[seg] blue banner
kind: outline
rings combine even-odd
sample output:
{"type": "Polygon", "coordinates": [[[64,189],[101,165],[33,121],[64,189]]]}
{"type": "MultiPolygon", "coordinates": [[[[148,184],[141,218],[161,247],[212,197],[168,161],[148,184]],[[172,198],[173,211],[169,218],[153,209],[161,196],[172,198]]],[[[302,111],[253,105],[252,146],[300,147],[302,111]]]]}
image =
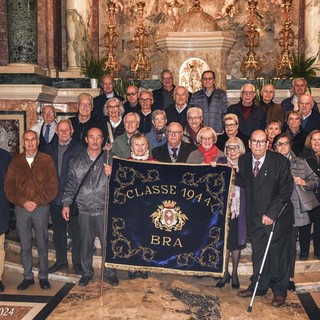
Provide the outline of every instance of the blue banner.
{"type": "Polygon", "coordinates": [[[154,162],[131,161],[114,158],[112,173],[110,179],[107,230],[106,267],[134,271],[149,271],[191,275],[219,276],[223,273],[226,249],[229,209],[229,191],[233,177],[233,172],[228,166],[218,166],[214,168],[207,165],[166,164],[154,162]]]}

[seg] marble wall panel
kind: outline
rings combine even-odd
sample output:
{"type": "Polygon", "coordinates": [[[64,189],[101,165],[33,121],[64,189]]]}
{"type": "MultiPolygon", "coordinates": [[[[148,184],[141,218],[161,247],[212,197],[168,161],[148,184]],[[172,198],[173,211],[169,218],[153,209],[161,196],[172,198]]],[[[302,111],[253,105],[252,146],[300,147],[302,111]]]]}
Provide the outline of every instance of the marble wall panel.
{"type": "Polygon", "coordinates": [[[0,51],[0,65],[5,65],[7,64],[9,59],[8,54],[8,45],[7,18],[7,1],[5,0],[0,0],[0,44],[1,42],[0,51]]]}

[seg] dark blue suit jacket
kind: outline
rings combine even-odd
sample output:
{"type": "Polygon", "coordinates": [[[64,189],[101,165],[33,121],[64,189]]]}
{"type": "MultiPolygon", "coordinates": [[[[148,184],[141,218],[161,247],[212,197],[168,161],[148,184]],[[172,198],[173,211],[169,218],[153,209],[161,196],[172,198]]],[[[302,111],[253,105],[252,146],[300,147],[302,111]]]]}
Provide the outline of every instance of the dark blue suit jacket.
{"type": "Polygon", "coordinates": [[[4,192],[4,184],[5,174],[10,162],[11,158],[11,157],[10,153],[3,149],[0,149],[0,236],[8,230],[9,222],[9,201],[8,201],[4,192]]]}

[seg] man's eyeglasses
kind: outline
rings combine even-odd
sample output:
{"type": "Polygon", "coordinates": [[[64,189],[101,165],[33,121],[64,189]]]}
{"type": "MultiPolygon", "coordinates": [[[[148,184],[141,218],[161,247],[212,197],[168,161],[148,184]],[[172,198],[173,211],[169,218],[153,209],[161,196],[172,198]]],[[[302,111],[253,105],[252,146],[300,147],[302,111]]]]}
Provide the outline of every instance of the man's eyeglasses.
{"type": "Polygon", "coordinates": [[[278,147],[286,146],[290,144],[290,142],[288,141],[284,141],[286,142],[278,142],[274,144],[278,147]]]}
{"type": "Polygon", "coordinates": [[[242,91],[241,94],[244,95],[250,96],[255,94],[255,92],[251,91],[242,91]]]}
{"type": "Polygon", "coordinates": [[[54,113],[54,111],[49,111],[45,112],[42,112],[43,115],[53,115],[54,113]]]}
{"type": "Polygon", "coordinates": [[[137,94],[137,92],[130,92],[132,93],[127,93],[126,96],[133,96],[137,94]]]}
{"type": "Polygon", "coordinates": [[[251,141],[252,145],[256,145],[261,144],[259,145],[263,146],[268,142],[265,140],[260,140],[250,139],[250,143],[251,141]]]}
{"type": "Polygon", "coordinates": [[[143,102],[152,101],[152,99],[150,98],[139,98],[139,101],[143,102]]]}
{"type": "Polygon", "coordinates": [[[215,79],[212,77],[207,77],[205,78],[201,79],[204,81],[210,81],[215,79]]]}
{"type": "Polygon", "coordinates": [[[182,131],[174,131],[170,130],[166,132],[169,134],[167,135],[177,135],[182,133],[182,131]]]}

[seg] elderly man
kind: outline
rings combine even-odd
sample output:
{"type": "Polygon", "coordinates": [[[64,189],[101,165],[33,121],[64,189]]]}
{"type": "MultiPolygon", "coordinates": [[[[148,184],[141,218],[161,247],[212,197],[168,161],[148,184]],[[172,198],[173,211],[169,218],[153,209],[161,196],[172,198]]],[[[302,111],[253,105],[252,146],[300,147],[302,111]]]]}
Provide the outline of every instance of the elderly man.
{"type": "Polygon", "coordinates": [[[173,83],[173,76],[171,71],[167,69],[161,72],[161,81],[162,87],[153,91],[154,103],[154,110],[159,109],[165,109],[169,107],[170,105],[174,103],[173,94],[173,93],[175,86],[173,83]]]}
{"type": "MultiPolygon", "coordinates": [[[[51,202],[50,207],[53,231],[53,238],[56,254],[56,261],[48,270],[49,273],[53,273],[60,270],[68,269],[67,250],[67,223],[62,217],[61,212],[63,207],[62,200],[63,191],[66,183],[70,162],[72,158],[77,158],[79,155],[85,148],[84,144],[72,138],[73,130],[70,120],[66,119],[59,122],[57,126],[57,132],[58,140],[53,144],[46,146],[44,152],[48,153],[53,159],[58,177],[59,182],[58,189],[58,193],[55,199],[51,202]]],[[[72,217],[69,221],[69,229],[72,241],[72,260],[74,272],[79,275],[82,271],[80,256],[80,234],[77,217],[72,217]]]]}
{"type": "Polygon", "coordinates": [[[9,225],[9,203],[4,192],[4,184],[5,174],[10,162],[11,158],[10,153],[5,150],[0,148],[0,204],[1,202],[0,211],[0,292],[3,292],[5,288],[2,282],[2,276],[4,271],[5,259],[5,250],[4,246],[5,240],[5,233],[7,232],[9,225]]]}
{"type": "Polygon", "coordinates": [[[282,107],[278,104],[273,101],[273,100],[275,96],[275,88],[272,84],[267,84],[262,87],[261,94],[261,98],[259,104],[259,106],[263,108],[265,110],[266,116],[266,122],[270,121],[271,120],[279,120],[283,125],[285,117],[285,113],[282,107]]]}
{"type": "Polygon", "coordinates": [[[189,94],[187,89],[183,86],[179,86],[174,89],[174,91],[173,95],[175,103],[170,105],[165,111],[167,116],[168,124],[172,122],[177,122],[181,124],[184,129],[187,124],[187,116],[188,98],[189,94]]]}
{"type": "Polygon", "coordinates": [[[308,134],[312,131],[316,129],[320,129],[320,114],[314,110],[314,100],[312,96],[308,94],[304,94],[299,97],[298,101],[299,111],[302,117],[302,120],[301,125],[304,131],[308,134]]]}
{"type": "Polygon", "coordinates": [[[92,117],[95,118],[99,118],[104,116],[104,106],[108,99],[115,97],[122,101],[124,100],[121,96],[117,95],[114,91],[114,80],[112,76],[108,74],[107,74],[102,77],[101,81],[101,85],[103,92],[102,94],[94,98],[93,102],[93,106],[92,117]]]}
{"type": "Polygon", "coordinates": [[[122,135],[118,136],[115,140],[112,147],[112,153],[121,158],[122,158],[126,159],[130,157],[131,153],[130,143],[130,139],[134,134],[139,132],[138,130],[140,121],[140,117],[137,113],[131,112],[132,113],[128,113],[124,118],[124,121],[125,131],[122,135]]]}
{"type": "Polygon", "coordinates": [[[56,128],[57,124],[56,117],[56,112],[53,106],[49,105],[45,105],[47,106],[42,107],[41,114],[43,121],[38,123],[31,128],[31,130],[35,131],[39,136],[40,144],[39,142],[39,146],[38,150],[42,152],[45,146],[54,142],[57,141],[56,128]]]}
{"type": "MultiPolygon", "coordinates": [[[[102,248],[105,243],[103,231],[104,227],[105,196],[106,190],[106,178],[104,166],[109,161],[108,154],[102,151],[103,137],[102,131],[98,128],[91,128],[87,133],[86,141],[89,147],[70,162],[69,171],[62,200],[63,204],[62,214],[65,220],[69,222],[70,216],[70,211],[69,207],[75,199],[79,212],[78,220],[79,222],[81,245],[81,263],[83,270],[83,275],[79,281],[79,286],[87,286],[94,276],[94,270],[92,265],[93,255],[92,249],[96,235],[98,235],[102,248]]],[[[110,285],[117,286],[119,283],[115,270],[106,269],[105,273],[110,285]]]]}
{"type": "Polygon", "coordinates": [[[167,136],[168,142],[160,147],[155,148],[152,152],[155,159],[161,162],[165,162],[174,163],[178,162],[185,163],[190,153],[196,149],[195,145],[190,143],[186,143],[182,141],[183,131],[182,125],[176,122],[172,122],[167,129],[167,136]]]}
{"type": "Polygon", "coordinates": [[[141,106],[141,110],[138,113],[140,117],[140,121],[139,130],[140,133],[145,133],[145,134],[151,131],[152,123],[151,112],[152,114],[152,105],[154,101],[152,92],[148,90],[144,90],[140,92],[139,97],[139,101],[141,106]]]}
{"type": "Polygon", "coordinates": [[[32,270],[32,229],[34,229],[38,251],[39,265],[39,273],[38,275],[41,289],[50,289],[50,284],[48,281],[48,245],[49,203],[55,198],[58,188],[58,181],[56,172],[53,161],[49,155],[42,153],[38,151],[39,139],[37,133],[31,130],[27,130],[23,135],[24,152],[13,157],[8,168],[5,179],[5,192],[9,201],[15,205],[16,227],[20,239],[22,264],[24,269],[24,279],[17,287],[18,290],[24,290],[34,283],[34,276],[32,270]]]}
{"type": "Polygon", "coordinates": [[[246,217],[249,235],[251,235],[252,249],[253,274],[250,279],[251,281],[247,289],[237,293],[239,297],[251,297],[253,293],[269,237],[272,225],[277,218],[285,203],[287,203],[287,207],[277,221],[268,256],[265,262],[264,269],[258,285],[257,294],[259,296],[265,295],[270,286],[274,294],[272,302],[272,306],[279,307],[285,303],[290,274],[289,268],[290,258],[290,239],[293,226],[293,207],[290,199],[293,191],[293,180],[290,168],[290,163],[288,159],[279,154],[268,150],[268,143],[266,134],[263,130],[258,130],[253,132],[250,138],[249,145],[251,152],[240,157],[239,162],[239,171],[236,184],[245,188],[246,213],[246,217]]]}
{"type": "Polygon", "coordinates": [[[97,120],[92,116],[93,104],[93,99],[91,95],[87,93],[83,93],[78,96],[77,102],[78,108],[78,115],[70,118],[71,123],[74,131],[73,132],[72,138],[78,141],[85,143],[85,139],[87,131],[97,123],[97,120]]]}
{"type": "MultiPolygon", "coordinates": [[[[299,97],[307,92],[308,88],[308,86],[307,81],[303,78],[297,78],[292,80],[292,90],[291,88],[293,95],[290,97],[285,99],[281,102],[281,106],[282,106],[286,114],[290,111],[294,111],[293,110],[297,111],[299,110],[298,101],[299,97]]],[[[315,101],[314,110],[317,112],[319,112],[316,102],[315,101]]]]}
{"type": "Polygon", "coordinates": [[[227,112],[228,104],[226,92],[221,89],[217,89],[215,85],[216,77],[214,71],[208,70],[203,72],[201,77],[203,89],[193,93],[190,101],[190,105],[200,107],[203,111],[203,123],[207,126],[211,127],[218,133],[223,133],[223,115],[227,112]]]}
{"type": "Polygon", "coordinates": [[[129,113],[130,112],[134,112],[138,113],[141,109],[141,107],[139,101],[139,90],[137,86],[133,85],[130,86],[129,85],[126,91],[126,95],[127,101],[126,100],[123,106],[125,110],[125,114],[129,113]]]}
{"type": "Polygon", "coordinates": [[[266,122],[265,117],[265,112],[262,108],[255,105],[254,100],[256,94],[254,86],[250,84],[246,84],[242,86],[240,95],[241,99],[239,103],[232,105],[228,108],[227,113],[233,113],[237,115],[239,120],[239,131],[244,135],[249,137],[253,131],[260,129],[265,129],[266,122]]]}

